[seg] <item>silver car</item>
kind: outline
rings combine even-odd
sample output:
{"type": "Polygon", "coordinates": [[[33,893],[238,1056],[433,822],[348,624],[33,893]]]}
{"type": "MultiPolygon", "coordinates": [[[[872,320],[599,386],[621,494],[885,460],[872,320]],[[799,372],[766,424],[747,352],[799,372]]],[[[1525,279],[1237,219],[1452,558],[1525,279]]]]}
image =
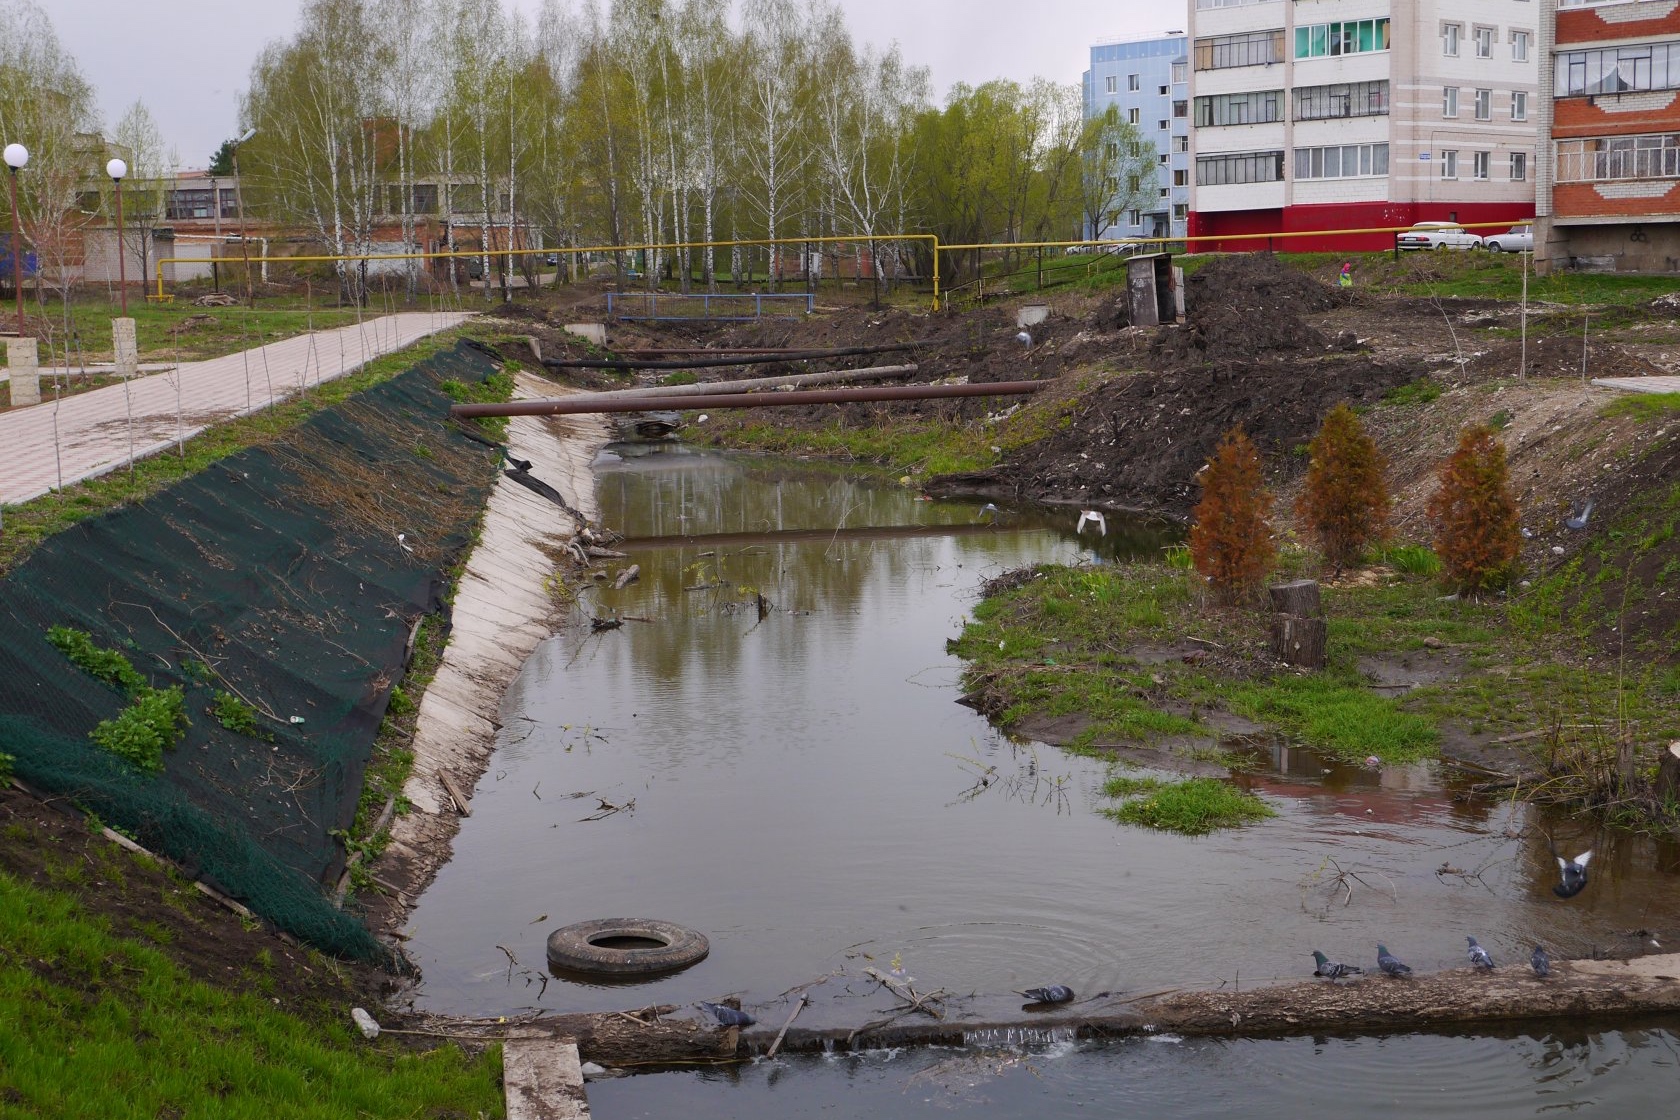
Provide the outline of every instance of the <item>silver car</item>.
{"type": "Polygon", "coordinates": [[[1479,235],[1469,232],[1457,223],[1440,221],[1416,222],[1412,228],[1397,235],[1397,247],[1402,250],[1439,250],[1456,249],[1472,250],[1483,248],[1483,240],[1479,235]]]}
{"type": "Polygon", "coordinates": [[[1534,243],[1532,226],[1526,223],[1519,223],[1506,232],[1484,235],[1484,248],[1494,252],[1518,252],[1533,251],[1534,243]]]}

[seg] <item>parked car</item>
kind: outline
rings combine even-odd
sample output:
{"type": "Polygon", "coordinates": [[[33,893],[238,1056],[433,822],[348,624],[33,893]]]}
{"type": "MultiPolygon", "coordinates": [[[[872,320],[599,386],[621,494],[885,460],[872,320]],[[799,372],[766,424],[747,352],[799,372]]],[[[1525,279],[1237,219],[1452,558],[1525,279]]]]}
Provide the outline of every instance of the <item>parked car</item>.
{"type": "Polygon", "coordinates": [[[1490,234],[1484,237],[1484,247],[1493,252],[1516,252],[1533,251],[1534,243],[1532,226],[1526,223],[1513,225],[1507,232],[1490,234]]]}
{"type": "Polygon", "coordinates": [[[559,257],[557,253],[547,253],[544,258],[544,265],[552,267],[558,265],[559,261],[559,257]]]}
{"type": "Polygon", "coordinates": [[[1410,229],[1397,235],[1398,247],[1403,250],[1437,250],[1456,249],[1472,250],[1483,248],[1483,239],[1478,235],[1469,232],[1460,225],[1451,222],[1430,221],[1416,223],[1410,229]]]}

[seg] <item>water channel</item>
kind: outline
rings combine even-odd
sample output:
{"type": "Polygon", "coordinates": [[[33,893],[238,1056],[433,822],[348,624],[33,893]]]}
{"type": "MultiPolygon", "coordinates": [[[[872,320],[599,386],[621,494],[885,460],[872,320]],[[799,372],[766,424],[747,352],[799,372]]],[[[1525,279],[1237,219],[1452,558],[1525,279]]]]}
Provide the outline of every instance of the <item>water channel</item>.
{"type": "MultiPolygon", "coordinates": [[[[779,993],[832,972],[800,1025],[858,1025],[870,985],[855,982],[867,963],[1009,1010],[1011,990],[1044,982],[1125,993],[1302,978],[1313,948],[1368,966],[1380,939],[1421,971],[1460,966],[1469,933],[1502,960],[1520,961],[1536,939],[1562,957],[1626,943],[1632,930],[1680,925],[1680,850],[1561,818],[1542,822],[1565,846],[1595,849],[1593,887],[1567,904],[1550,894],[1556,871],[1526,806],[1466,796],[1467,779],[1438,764],[1376,770],[1338,765],[1281,741],[1260,740],[1244,781],[1280,812],[1271,822],[1198,840],[1151,833],[1100,816],[1105,763],[1006,738],[956,701],[959,662],[944,652],[988,576],[1034,562],[1097,562],[1160,549],[1165,531],[1110,522],[1107,537],[1075,536],[1073,510],[983,512],[978,505],[926,501],[898,484],[821,465],[627,445],[597,462],[602,521],[620,530],[643,579],[625,589],[588,592],[585,610],[624,621],[606,634],[567,633],[540,646],[507,696],[499,750],[445,867],[412,914],[410,949],[426,978],[417,1002],[436,1012],[494,1016],[529,1007],[580,1012],[717,998],[733,992],[769,1023],[787,1014],[779,993]],[[702,929],[712,941],[710,958],[678,974],[626,987],[547,975],[543,941],[555,926],[601,917],[658,917],[702,929]],[[1349,899],[1327,887],[1335,866],[1359,872],[1349,899]]],[[[1661,1027],[1493,1036],[1078,1045],[1056,1037],[987,1039],[978,1050],[797,1058],[724,1075],[660,1075],[592,1086],[596,1116],[686,1115],[801,1115],[846,1096],[840,1115],[893,1113],[916,1101],[993,1116],[1057,1114],[1123,1097],[1128,1111],[1199,1115],[1253,1102],[1256,1115],[1296,1115],[1327,1076],[1355,1115],[1530,1115],[1545,1108],[1640,1100],[1674,1084],[1676,1034],[1661,1027]],[[1447,1084],[1463,1112],[1436,1107],[1447,1084]]]]}

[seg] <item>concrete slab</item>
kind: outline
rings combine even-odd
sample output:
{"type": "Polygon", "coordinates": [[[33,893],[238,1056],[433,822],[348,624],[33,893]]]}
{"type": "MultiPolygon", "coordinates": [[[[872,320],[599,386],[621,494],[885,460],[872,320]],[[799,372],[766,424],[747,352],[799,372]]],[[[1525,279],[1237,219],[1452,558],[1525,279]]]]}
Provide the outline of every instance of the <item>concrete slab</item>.
{"type": "Polygon", "coordinates": [[[507,1120],[588,1120],[589,1111],[577,1046],[570,1040],[545,1037],[510,1037],[504,1043],[504,1091],[507,1120]]]}
{"type": "Polygon", "coordinates": [[[1680,392],[1680,376],[1659,375],[1644,377],[1598,378],[1592,379],[1592,385],[1630,392],[1661,394],[1680,392]]]}

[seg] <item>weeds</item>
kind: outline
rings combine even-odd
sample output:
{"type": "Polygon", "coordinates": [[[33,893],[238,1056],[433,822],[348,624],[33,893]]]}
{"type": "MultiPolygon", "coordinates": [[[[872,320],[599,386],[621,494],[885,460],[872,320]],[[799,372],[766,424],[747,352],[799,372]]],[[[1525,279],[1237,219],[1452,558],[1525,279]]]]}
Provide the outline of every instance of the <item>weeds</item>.
{"type": "Polygon", "coordinates": [[[1194,778],[1170,783],[1149,779],[1111,779],[1104,792],[1112,787],[1123,792],[1110,795],[1132,797],[1119,806],[1102,810],[1104,815],[1122,823],[1193,836],[1198,836],[1276,816],[1276,811],[1255,795],[1216,778],[1194,778]]]}

